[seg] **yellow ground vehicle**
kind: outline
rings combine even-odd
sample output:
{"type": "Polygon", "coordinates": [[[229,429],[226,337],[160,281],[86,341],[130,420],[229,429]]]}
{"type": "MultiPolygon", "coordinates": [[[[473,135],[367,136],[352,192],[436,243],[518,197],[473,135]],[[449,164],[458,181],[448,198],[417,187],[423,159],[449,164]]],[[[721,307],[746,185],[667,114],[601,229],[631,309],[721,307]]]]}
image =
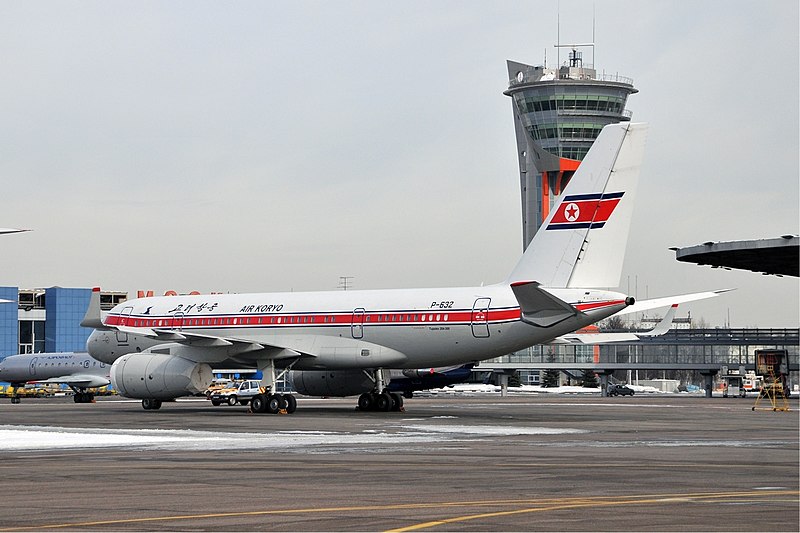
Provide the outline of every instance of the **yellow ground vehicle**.
{"type": "Polygon", "coordinates": [[[214,392],[219,391],[223,389],[230,388],[234,385],[235,382],[231,380],[226,378],[222,378],[214,381],[204,392],[205,395],[209,400],[214,392]]]}
{"type": "Polygon", "coordinates": [[[225,403],[232,406],[238,403],[242,405],[247,405],[253,397],[260,393],[260,380],[246,380],[244,381],[235,383],[233,386],[215,391],[209,396],[213,406],[218,406],[225,403]]]}

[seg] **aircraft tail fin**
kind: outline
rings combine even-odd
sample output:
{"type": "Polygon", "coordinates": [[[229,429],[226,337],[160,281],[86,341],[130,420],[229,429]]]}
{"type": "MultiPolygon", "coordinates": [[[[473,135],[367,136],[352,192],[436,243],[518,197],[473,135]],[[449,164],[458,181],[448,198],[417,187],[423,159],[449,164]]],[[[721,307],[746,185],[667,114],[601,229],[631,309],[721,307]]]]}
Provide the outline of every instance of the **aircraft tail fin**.
{"type": "Polygon", "coordinates": [[[535,281],[548,288],[601,288],[618,286],[629,232],[636,192],[636,187],[646,139],[647,125],[642,123],[619,123],[605,126],[507,280],[509,284],[525,281],[535,281]]]}
{"type": "Polygon", "coordinates": [[[95,286],[92,290],[88,307],[86,312],[80,324],[81,327],[84,327],[96,329],[107,329],[102,322],[102,315],[100,301],[100,288],[95,286]]]}

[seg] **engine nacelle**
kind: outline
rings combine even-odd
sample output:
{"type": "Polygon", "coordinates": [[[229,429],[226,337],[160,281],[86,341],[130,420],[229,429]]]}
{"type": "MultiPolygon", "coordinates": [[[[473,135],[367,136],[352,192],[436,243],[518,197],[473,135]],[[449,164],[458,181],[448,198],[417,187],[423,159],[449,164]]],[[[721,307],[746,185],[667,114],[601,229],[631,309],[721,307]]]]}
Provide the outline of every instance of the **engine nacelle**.
{"type": "Polygon", "coordinates": [[[322,396],[341,397],[359,395],[373,390],[375,384],[365,373],[359,370],[331,370],[329,371],[292,371],[290,375],[294,389],[299,394],[311,396],[322,396]]]}
{"type": "Polygon", "coordinates": [[[111,367],[110,375],[113,386],[123,396],[140,399],[150,398],[163,400],[190,395],[204,391],[212,382],[213,374],[210,366],[203,363],[196,363],[174,355],[156,353],[143,352],[126,354],[116,360],[111,367]]]}

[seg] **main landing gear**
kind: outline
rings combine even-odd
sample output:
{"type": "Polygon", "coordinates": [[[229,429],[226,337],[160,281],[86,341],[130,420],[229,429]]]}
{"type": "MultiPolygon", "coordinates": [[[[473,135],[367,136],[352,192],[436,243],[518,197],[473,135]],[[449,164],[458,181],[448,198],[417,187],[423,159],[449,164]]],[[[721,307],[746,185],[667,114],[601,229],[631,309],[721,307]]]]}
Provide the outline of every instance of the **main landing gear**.
{"type": "Polygon", "coordinates": [[[296,360],[284,368],[280,375],[276,376],[274,359],[259,361],[258,366],[262,373],[261,390],[263,391],[252,398],[250,402],[250,411],[254,413],[287,414],[291,414],[295,412],[297,408],[297,399],[291,394],[277,394],[277,381],[290,370],[296,360]]]}
{"type": "Polygon", "coordinates": [[[20,404],[21,400],[18,394],[18,388],[22,387],[24,385],[11,383],[11,387],[12,391],[11,402],[13,404],[20,404]]]}
{"type": "Polygon", "coordinates": [[[250,408],[253,413],[265,413],[276,414],[283,412],[287,414],[291,414],[295,412],[297,407],[297,400],[292,394],[270,394],[262,393],[252,397],[250,408]]]}
{"type": "Polygon", "coordinates": [[[357,409],[361,411],[398,412],[403,411],[403,398],[401,394],[397,393],[390,393],[386,388],[386,380],[384,374],[384,370],[380,368],[371,373],[364,371],[375,384],[375,388],[372,392],[363,394],[359,397],[358,402],[357,409]]]}
{"type": "Polygon", "coordinates": [[[94,394],[87,392],[75,392],[73,396],[74,403],[92,403],[94,400],[94,394]]]}
{"type": "Polygon", "coordinates": [[[162,400],[151,398],[142,399],[142,405],[143,409],[148,410],[157,410],[161,408],[162,404],[162,400]]]}
{"type": "Polygon", "coordinates": [[[385,391],[382,393],[372,392],[363,394],[359,397],[357,407],[359,411],[399,412],[403,410],[403,396],[398,393],[392,393],[385,391]]]}

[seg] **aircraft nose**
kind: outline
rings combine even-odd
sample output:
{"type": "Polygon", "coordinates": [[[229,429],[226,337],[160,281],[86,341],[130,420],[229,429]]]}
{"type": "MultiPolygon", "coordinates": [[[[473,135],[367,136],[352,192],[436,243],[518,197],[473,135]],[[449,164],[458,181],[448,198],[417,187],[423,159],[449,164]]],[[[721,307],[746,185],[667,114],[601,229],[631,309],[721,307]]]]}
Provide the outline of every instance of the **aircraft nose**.
{"type": "Polygon", "coordinates": [[[106,332],[95,330],[88,337],[86,347],[87,351],[94,359],[109,364],[114,362],[114,355],[112,351],[114,343],[110,342],[106,332]]]}

